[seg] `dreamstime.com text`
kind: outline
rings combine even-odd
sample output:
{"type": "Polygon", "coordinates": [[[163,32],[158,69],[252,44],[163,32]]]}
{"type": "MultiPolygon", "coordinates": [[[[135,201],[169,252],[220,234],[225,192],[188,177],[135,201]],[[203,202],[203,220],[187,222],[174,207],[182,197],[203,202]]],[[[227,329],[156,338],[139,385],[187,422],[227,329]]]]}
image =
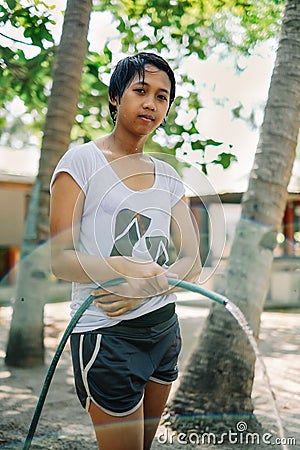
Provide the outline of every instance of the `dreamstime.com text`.
{"type": "Polygon", "coordinates": [[[296,446],[296,438],[292,437],[278,437],[268,432],[261,434],[254,432],[247,432],[248,426],[246,422],[241,421],[236,424],[236,430],[230,430],[219,435],[211,432],[205,432],[201,433],[193,432],[186,433],[180,432],[173,432],[167,429],[163,432],[157,435],[157,441],[161,444],[198,445],[221,445],[225,443],[236,444],[248,446],[264,444],[273,446],[278,445],[296,446]]]}

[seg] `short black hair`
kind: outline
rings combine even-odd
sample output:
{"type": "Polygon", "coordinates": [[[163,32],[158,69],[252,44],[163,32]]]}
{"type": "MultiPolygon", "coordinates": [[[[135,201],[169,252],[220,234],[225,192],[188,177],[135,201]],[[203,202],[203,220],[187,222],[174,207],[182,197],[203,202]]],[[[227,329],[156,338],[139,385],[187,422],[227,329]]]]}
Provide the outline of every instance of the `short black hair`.
{"type": "Polygon", "coordinates": [[[145,66],[150,65],[154,66],[163,71],[168,75],[171,85],[170,93],[169,110],[173,101],[174,101],[176,84],[173,70],[171,68],[164,58],[158,55],[150,52],[141,52],[135,55],[127,57],[119,61],[111,77],[109,87],[109,106],[110,114],[114,123],[116,122],[116,117],[117,107],[111,103],[111,100],[116,100],[120,101],[125,90],[137,74],[138,74],[143,81],[145,75],[145,66]]]}

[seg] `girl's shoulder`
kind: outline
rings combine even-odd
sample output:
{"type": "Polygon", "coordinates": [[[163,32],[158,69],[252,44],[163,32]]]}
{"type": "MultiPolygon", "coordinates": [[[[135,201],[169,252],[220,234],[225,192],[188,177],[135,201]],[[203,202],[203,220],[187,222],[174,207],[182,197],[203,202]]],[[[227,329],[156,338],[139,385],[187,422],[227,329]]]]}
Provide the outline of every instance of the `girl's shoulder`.
{"type": "Polygon", "coordinates": [[[94,171],[106,163],[102,153],[93,141],[88,142],[83,144],[73,146],[68,149],[62,157],[58,165],[66,166],[66,165],[74,168],[83,168],[88,171],[94,171]]]}
{"type": "Polygon", "coordinates": [[[90,155],[94,153],[95,149],[95,145],[93,141],[89,141],[89,142],[69,147],[62,157],[61,160],[71,159],[75,158],[86,159],[90,157],[90,155]]]}
{"type": "Polygon", "coordinates": [[[91,141],[83,144],[70,147],[63,155],[59,161],[54,171],[50,184],[50,190],[58,173],[63,172],[67,172],[74,178],[77,183],[82,188],[87,185],[87,182],[99,166],[99,156],[96,152],[97,148],[95,144],[91,141]]]}

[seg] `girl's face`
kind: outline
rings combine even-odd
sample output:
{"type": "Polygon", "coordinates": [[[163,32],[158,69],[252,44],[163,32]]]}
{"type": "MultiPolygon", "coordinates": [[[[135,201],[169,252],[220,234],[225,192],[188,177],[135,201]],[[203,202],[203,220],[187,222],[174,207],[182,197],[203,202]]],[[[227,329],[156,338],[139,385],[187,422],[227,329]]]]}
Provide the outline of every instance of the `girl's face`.
{"type": "Polygon", "coordinates": [[[153,66],[145,66],[145,75],[144,80],[140,78],[138,73],[134,78],[129,86],[125,90],[120,101],[117,105],[117,116],[116,127],[120,126],[125,128],[129,131],[140,136],[145,136],[149,134],[159,126],[163,121],[168,111],[170,100],[170,90],[171,84],[168,75],[164,72],[153,66]]]}

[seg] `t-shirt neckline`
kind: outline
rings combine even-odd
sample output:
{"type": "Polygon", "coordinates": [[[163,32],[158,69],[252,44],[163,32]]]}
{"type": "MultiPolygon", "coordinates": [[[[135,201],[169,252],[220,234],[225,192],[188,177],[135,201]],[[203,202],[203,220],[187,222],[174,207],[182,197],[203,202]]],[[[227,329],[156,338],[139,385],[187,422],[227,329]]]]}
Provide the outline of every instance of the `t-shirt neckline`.
{"type": "Polygon", "coordinates": [[[122,186],[127,190],[134,193],[141,193],[153,190],[156,186],[157,182],[157,166],[155,158],[154,158],[150,155],[148,155],[149,157],[152,161],[154,165],[154,181],[151,187],[145,189],[137,190],[132,189],[125,184],[124,182],[118,175],[112,167],[110,163],[105,156],[102,150],[98,147],[94,141],[91,141],[92,144],[94,148],[101,157],[102,159],[109,168],[109,169],[115,178],[117,179],[121,186],[122,186]]]}

